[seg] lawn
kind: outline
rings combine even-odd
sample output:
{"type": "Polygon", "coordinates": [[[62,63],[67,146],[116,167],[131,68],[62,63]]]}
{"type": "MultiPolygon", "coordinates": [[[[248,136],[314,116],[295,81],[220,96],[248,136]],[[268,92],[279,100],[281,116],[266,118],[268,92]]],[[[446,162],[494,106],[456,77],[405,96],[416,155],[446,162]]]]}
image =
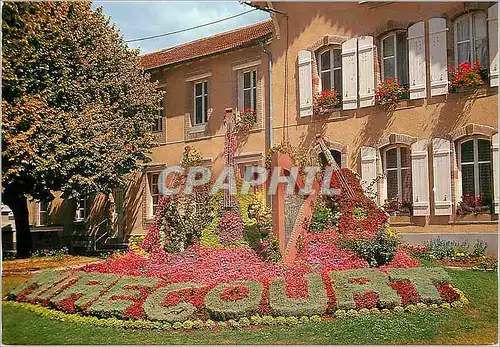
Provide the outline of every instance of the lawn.
{"type": "MultiPolygon", "coordinates": [[[[464,292],[471,302],[468,308],[431,311],[420,311],[414,314],[404,313],[383,317],[372,316],[325,321],[318,323],[309,323],[292,328],[288,327],[254,327],[237,330],[211,331],[205,330],[188,332],[129,330],[114,328],[100,328],[87,325],[62,322],[43,317],[20,308],[3,306],[2,311],[3,337],[2,342],[6,344],[492,344],[497,343],[497,274],[493,272],[483,272],[468,270],[448,270],[453,284],[464,292]]],[[[4,278],[4,286],[12,286],[12,276],[4,278]]]]}

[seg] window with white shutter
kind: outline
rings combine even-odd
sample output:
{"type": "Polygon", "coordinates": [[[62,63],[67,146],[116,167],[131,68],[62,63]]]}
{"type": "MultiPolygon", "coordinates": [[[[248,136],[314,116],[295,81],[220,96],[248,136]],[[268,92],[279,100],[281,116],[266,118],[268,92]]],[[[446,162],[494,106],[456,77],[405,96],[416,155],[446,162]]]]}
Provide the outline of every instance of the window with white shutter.
{"type": "Polygon", "coordinates": [[[411,144],[411,163],[412,171],[413,205],[413,216],[425,216],[430,215],[429,196],[429,186],[428,163],[428,140],[421,140],[411,144]]]}
{"type": "Polygon", "coordinates": [[[408,85],[408,60],[407,39],[407,35],[406,31],[394,31],[384,36],[381,40],[381,68],[382,80],[387,79],[395,79],[402,85],[408,85]]]}
{"type": "Polygon", "coordinates": [[[433,177],[434,185],[433,189],[434,207],[434,215],[451,215],[452,211],[451,168],[451,142],[445,139],[435,138],[432,141],[433,165],[433,177]]]}
{"type": "Polygon", "coordinates": [[[476,12],[472,13],[469,13],[458,18],[455,22],[455,62],[457,66],[464,62],[474,62],[478,60],[483,68],[487,68],[488,64],[487,22],[487,16],[485,12],[476,12]]]}
{"type": "Polygon", "coordinates": [[[312,80],[312,53],[307,50],[301,50],[298,54],[298,63],[299,97],[299,111],[300,117],[309,116],[313,114],[313,103],[312,80]]]}
{"type": "Polygon", "coordinates": [[[342,95],[342,65],[341,48],[327,48],[326,50],[322,50],[318,55],[318,69],[320,76],[320,87],[321,91],[329,91],[335,89],[338,93],[338,95],[342,95]]]}
{"type": "Polygon", "coordinates": [[[442,18],[431,18],[429,21],[429,42],[430,64],[430,80],[431,96],[434,96],[447,94],[448,90],[447,56],[446,31],[447,33],[446,23],[446,19],[442,18]]]}
{"type": "Polygon", "coordinates": [[[361,176],[362,184],[365,190],[366,190],[369,185],[373,183],[373,182],[377,177],[377,149],[373,147],[367,147],[365,146],[360,148],[361,172],[361,176]]]}
{"type": "Polygon", "coordinates": [[[493,178],[492,163],[492,144],[490,140],[481,138],[473,138],[464,140],[458,143],[458,156],[461,188],[460,193],[461,197],[469,196],[473,197],[477,197],[481,196],[481,200],[484,206],[492,203],[492,182],[493,178]]]}
{"type": "Polygon", "coordinates": [[[408,29],[408,39],[409,61],[409,79],[410,99],[420,99],[426,97],[426,66],[425,43],[425,29],[424,22],[422,21],[412,25],[408,29]]]}
{"type": "Polygon", "coordinates": [[[353,38],[342,43],[342,101],[343,109],[347,110],[352,109],[356,109],[357,107],[358,84],[357,67],[357,38],[353,38]]]}
{"type": "Polygon", "coordinates": [[[359,104],[360,108],[372,106],[375,104],[375,95],[374,52],[373,36],[362,36],[358,38],[358,52],[359,74],[359,104]]]}
{"type": "Polygon", "coordinates": [[[388,201],[396,200],[403,204],[412,202],[412,172],[410,154],[410,148],[404,146],[398,145],[396,146],[391,146],[384,150],[383,162],[384,172],[386,179],[386,197],[388,201]]]}
{"type": "Polygon", "coordinates": [[[499,83],[498,52],[498,3],[497,3],[488,9],[488,25],[489,47],[489,55],[490,61],[489,69],[490,87],[498,87],[499,83]]]}
{"type": "Polygon", "coordinates": [[[500,170],[500,166],[499,143],[499,135],[497,132],[492,138],[492,142],[493,164],[493,173],[494,195],[494,209],[495,213],[499,214],[500,191],[499,184],[500,186],[500,175],[499,177],[500,170]]]}

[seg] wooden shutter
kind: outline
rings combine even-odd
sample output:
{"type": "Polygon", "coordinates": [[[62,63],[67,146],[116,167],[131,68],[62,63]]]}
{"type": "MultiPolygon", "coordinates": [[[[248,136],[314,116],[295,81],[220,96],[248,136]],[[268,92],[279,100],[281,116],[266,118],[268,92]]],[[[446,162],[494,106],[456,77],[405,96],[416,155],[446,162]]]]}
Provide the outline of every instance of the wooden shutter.
{"type": "Polygon", "coordinates": [[[376,148],[372,147],[367,147],[363,146],[360,150],[361,168],[361,178],[363,182],[363,188],[366,189],[368,185],[372,183],[372,182],[377,176],[377,152],[376,148]]]}
{"type": "Polygon", "coordinates": [[[372,106],[375,104],[375,91],[374,68],[374,52],[373,37],[369,36],[362,36],[358,38],[358,51],[359,73],[359,106],[360,108],[372,106]]]}
{"type": "Polygon", "coordinates": [[[346,41],[342,44],[342,103],[345,110],[357,108],[357,38],[353,38],[346,41]]]}
{"type": "Polygon", "coordinates": [[[447,94],[448,90],[447,56],[446,38],[447,32],[446,23],[446,19],[442,18],[431,18],[429,21],[429,36],[430,68],[430,80],[431,96],[434,96],[447,94]]]}
{"type": "Polygon", "coordinates": [[[452,213],[451,166],[451,141],[444,139],[436,138],[432,140],[433,160],[433,166],[434,186],[433,190],[434,196],[434,215],[451,215],[452,213]]]}
{"type": "Polygon", "coordinates": [[[411,156],[413,200],[413,216],[425,216],[430,215],[429,194],[428,156],[428,140],[421,140],[411,144],[411,156]]]}
{"type": "Polygon", "coordinates": [[[425,98],[426,94],[426,70],[425,47],[425,36],[424,38],[425,29],[424,22],[422,21],[409,27],[408,32],[409,63],[410,91],[410,99],[418,99],[425,98]]]}
{"type": "Polygon", "coordinates": [[[313,114],[313,104],[312,81],[312,53],[307,50],[301,50],[298,54],[298,66],[299,88],[299,96],[300,112],[299,110],[300,117],[309,116],[313,114]]]}
{"type": "Polygon", "coordinates": [[[500,175],[499,177],[500,170],[500,166],[499,143],[499,135],[497,132],[492,138],[493,163],[493,177],[494,191],[493,189],[494,195],[494,209],[496,214],[500,213],[499,212],[500,194],[499,183],[500,185],[500,175]]]}
{"type": "Polygon", "coordinates": [[[490,66],[489,70],[490,86],[493,87],[498,87],[499,83],[498,78],[499,78],[498,59],[498,3],[488,8],[488,19],[489,49],[489,56],[490,66]]]}

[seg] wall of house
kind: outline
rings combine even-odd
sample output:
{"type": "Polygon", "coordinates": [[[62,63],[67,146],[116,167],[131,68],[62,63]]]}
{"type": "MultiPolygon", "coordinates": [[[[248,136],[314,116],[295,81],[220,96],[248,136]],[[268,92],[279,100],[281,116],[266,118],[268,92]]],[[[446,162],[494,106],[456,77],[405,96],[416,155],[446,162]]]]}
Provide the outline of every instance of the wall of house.
{"type": "MultiPolygon", "coordinates": [[[[456,18],[469,10],[485,10],[494,3],[370,3],[302,3],[272,2],[274,8],[288,15],[274,15],[278,30],[279,39],[274,38],[271,44],[273,59],[273,128],[274,144],[289,141],[304,151],[313,153],[314,141],[317,134],[323,135],[328,141],[338,143],[345,153],[347,166],[361,174],[360,147],[371,146],[379,150],[391,134],[402,134],[416,140],[439,138],[456,139],[458,133],[483,135],[489,138],[498,130],[498,87],[483,86],[473,93],[455,93],[431,97],[429,85],[429,41],[426,37],[427,85],[427,96],[421,99],[400,101],[395,109],[389,110],[379,106],[364,107],[351,110],[337,110],[325,116],[315,115],[300,117],[299,108],[299,80],[298,57],[300,49],[313,52],[312,73],[313,92],[319,92],[319,79],[316,55],[318,50],[329,45],[340,45],[350,38],[368,35],[374,38],[375,86],[380,82],[380,37],[394,29],[406,29],[414,23],[436,17],[446,18],[447,29],[447,60],[449,68],[454,65],[455,58],[453,22],[456,18]]],[[[432,151],[429,146],[429,190],[431,215],[426,217],[392,218],[396,229],[401,231],[420,232],[496,231],[498,215],[493,215],[482,221],[476,219],[472,222],[461,220],[454,212],[449,216],[433,216],[432,187],[432,151]]],[[[453,206],[458,202],[457,188],[459,184],[456,151],[452,153],[453,206]]],[[[378,185],[378,192],[384,188],[378,185]]],[[[379,162],[378,173],[382,170],[379,162]]]]}

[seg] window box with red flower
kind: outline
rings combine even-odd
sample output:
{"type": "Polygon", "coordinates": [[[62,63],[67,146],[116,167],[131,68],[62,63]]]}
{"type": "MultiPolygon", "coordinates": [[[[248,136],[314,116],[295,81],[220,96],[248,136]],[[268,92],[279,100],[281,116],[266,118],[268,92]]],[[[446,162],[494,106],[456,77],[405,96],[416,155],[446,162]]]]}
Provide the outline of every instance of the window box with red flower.
{"type": "Polygon", "coordinates": [[[395,106],[399,100],[408,99],[409,97],[408,87],[400,84],[398,80],[390,78],[383,80],[377,87],[375,93],[375,100],[377,105],[384,106],[395,106]]]}
{"type": "Polygon", "coordinates": [[[453,67],[447,70],[450,72],[450,92],[473,91],[478,87],[484,84],[485,78],[487,75],[486,71],[480,64],[477,60],[473,65],[469,62],[463,62],[456,68],[453,67]]]}
{"type": "Polygon", "coordinates": [[[316,94],[313,101],[313,113],[318,116],[325,115],[329,114],[334,111],[340,109],[341,105],[341,100],[338,93],[334,88],[330,90],[326,90],[316,94]]]}
{"type": "Polygon", "coordinates": [[[257,122],[257,115],[254,109],[245,109],[241,111],[240,110],[239,114],[240,115],[236,114],[236,121],[235,128],[236,126],[236,131],[241,132],[249,131],[257,122]]]}

